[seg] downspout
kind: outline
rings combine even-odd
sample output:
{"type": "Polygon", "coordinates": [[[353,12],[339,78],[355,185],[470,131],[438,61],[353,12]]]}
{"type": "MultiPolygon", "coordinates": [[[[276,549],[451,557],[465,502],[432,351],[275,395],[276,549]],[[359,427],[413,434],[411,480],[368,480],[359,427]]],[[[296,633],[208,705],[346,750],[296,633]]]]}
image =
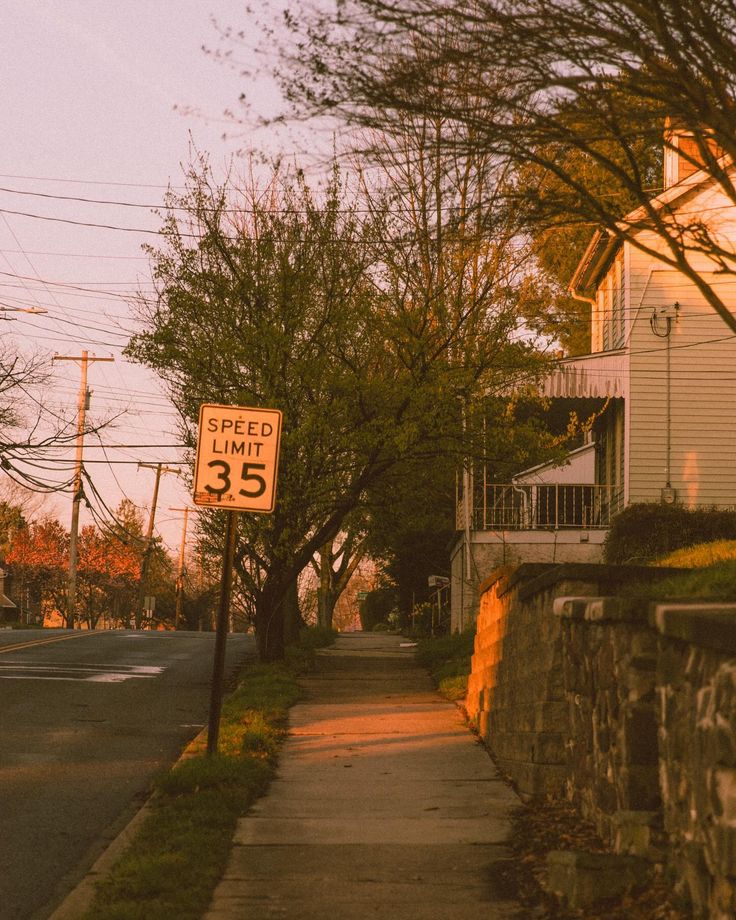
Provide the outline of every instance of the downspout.
{"type": "Polygon", "coordinates": [[[671,484],[672,422],[671,369],[671,337],[673,321],[678,322],[680,303],[676,302],[670,307],[659,308],[653,311],[650,321],[652,332],[657,336],[665,339],[665,409],[666,417],[665,422],[666,432],[665,455],[665,486],[661,493],[662,500],[666,503],[671,504],[676,500],[676,494],[671,484]],[[659,325],[659,318],[665,318],[665,330],[661,331],[659,325]]]}
{"type": "Polygon", "coordinates": [[[511,483],[513,489],[521,495],[522,503],[522,511],[525,525],[528,525],[528,529],[532,529],[531,525],[531,521],[529,513],[528,501],[528,497],[525,491],[519,486],[514,478],[512,478],[511,483]]]}
{"type": "Polygon", "coordinates": [[[593,298],[588,297],[584,295],[576,293],[573,289],[567,289],[572,299],[588,303],[594,307],[597,307],[597,301],[593,298]]]}
{"type": "Polygon", "coordinates": [[[466,460],[463,470],[463,483],[464,513],[465,535],[467,549],[466,558],[466,580],[470,584],[472,575],[471,548],[471,541],[472,489],[472,475],[470,471],[468,462],[466,460]]]}

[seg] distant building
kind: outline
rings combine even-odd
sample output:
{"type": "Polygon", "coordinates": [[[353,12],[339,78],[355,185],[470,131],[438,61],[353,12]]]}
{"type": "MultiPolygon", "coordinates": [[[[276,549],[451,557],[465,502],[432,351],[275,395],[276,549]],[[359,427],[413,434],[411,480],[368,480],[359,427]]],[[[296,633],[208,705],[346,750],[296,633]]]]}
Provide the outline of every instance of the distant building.
{"type": "Polygon", "coordinates": [[[5,593],[5,571],[0,568],[0,623],[16,622],[18,613],[16,605],[5,593]]]}

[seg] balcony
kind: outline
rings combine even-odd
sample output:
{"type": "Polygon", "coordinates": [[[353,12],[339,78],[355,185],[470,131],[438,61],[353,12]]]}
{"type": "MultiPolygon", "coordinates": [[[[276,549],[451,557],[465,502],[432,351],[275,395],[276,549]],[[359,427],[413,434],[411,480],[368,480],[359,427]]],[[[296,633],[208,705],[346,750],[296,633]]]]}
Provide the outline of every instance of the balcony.
{"type": "MultiPolygon", "coordinates": [[[[536,484],[491,484],[475,489],[470,530],[502,531],[597,530],[608,529],[613,516],[624,506],[621,485],[566,484],[540,483],[536,484]]],[[[465,530],[465,501],[461,498],[457,504],[456,530],[465,530]]]]}

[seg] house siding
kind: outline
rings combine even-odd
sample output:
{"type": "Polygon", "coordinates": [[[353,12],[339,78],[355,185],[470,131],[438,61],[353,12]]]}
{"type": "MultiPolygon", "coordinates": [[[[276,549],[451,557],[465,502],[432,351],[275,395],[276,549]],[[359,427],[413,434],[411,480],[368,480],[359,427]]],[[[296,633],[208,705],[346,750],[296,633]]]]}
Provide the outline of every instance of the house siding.
{"type": "Polygon", "coordinates": [[[626,327],[625,319],[628,299],[626,291],[627,269],[624,253],[619,251],[598,285],[591,322],[591,348],[593,352],[618,350],[625,344],[626,327]]]}
{"type": "MultiPolygon", "coordinates": [[[[736,506],[736,338],[690,281],[673,269],[654,263],[651,257],[630,246],[629,258],[630,296],[630,366],[628,418],[628,502],[658,501],[667,480],[667,341],[654,334],[649,321],[654,310],[680,303],[677,319],[672,321],[670,360],[670,480],[680,502],[688,506],[736,506]]],[[[716,287],[736,313],[736,280],[716,274],[709,265],[703,264],[703,278],[716,287]]]]}

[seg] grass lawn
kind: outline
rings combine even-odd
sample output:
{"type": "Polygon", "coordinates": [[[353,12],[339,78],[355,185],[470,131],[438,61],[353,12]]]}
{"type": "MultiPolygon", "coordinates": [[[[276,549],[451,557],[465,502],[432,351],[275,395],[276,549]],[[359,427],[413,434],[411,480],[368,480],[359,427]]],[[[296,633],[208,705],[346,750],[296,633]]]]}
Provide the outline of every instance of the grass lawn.
{"type": "Polygon", "coordinates": [[[736,540],[724,540],[687,547],[673,552],[650,564],[657,566],[685,568],[692,570],[646,584],[634,584],[626,588],[624,593],[631,596],[658,598],[684,598],[732,601],[736,600],[736,540]]]}

